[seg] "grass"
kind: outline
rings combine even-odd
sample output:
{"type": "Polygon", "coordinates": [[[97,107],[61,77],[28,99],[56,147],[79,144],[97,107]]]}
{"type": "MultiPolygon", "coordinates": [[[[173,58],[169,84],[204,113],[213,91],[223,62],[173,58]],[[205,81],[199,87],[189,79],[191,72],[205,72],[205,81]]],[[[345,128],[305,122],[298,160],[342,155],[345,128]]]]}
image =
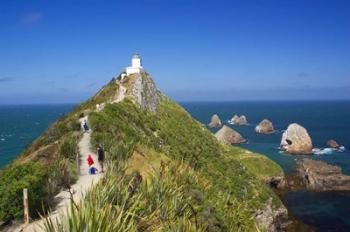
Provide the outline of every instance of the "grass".
{"type": "Polygon", "coordinates": [[[126,174],[131,174],[137,171],[141,174],[143,178],[148,178],[150,177],[152,172],[156,170],[160,170],[162,164],[166,164],[170,159],[165,155],[161,153],[155,151],[151,149],[144,148],[139,146],[140,147],[135,148],[135,149],[131,157],[127,160],[126,167],[126,174]]]}
{"type": "Polygon", "coordinates": [[[102,112],[90,114],[90,121],[93,131],[92,137],[93,143],[102,143],[107,151],[110,161],[115,163],[124,162],[128,163],[127,172],[131,173],[136,170],[143,173],[158,167],[157,162],[166,158],[175,162],[181,163],[194,173],[198,181],[194,183],[188,182],[187,191],[193,193],[199,201],[192,201],[191,205],[195,211],[200,225],[210,231],[229,231],[233,228],[237,231],[247,231],[256,229],[254,218],[255,211],[261,208],[269,198],[273,198],[276,207],[280,205],[279,198],[260,180],[264,176],[271,176],[280,172],[279,166],[269,160],[257,155],[247,154],[245,150],[232,147],[225,147],[219,144],[211,132],[189,116],[189,114],[176,104],[168,99],[163,100],[155,114],[144,111],[127,99],[117,104],[107,105],[102,112]],[[264,170],[255,167],[253,165],[264,166],[264,170]],[[242,158],[246,154],[250,156],[242,158]]]}
{"type": "Polygon", "coordinates": [[[237,147],[228,146],[224,146],[224,153],[226,159],[232,159],[236,160],[240,162],[252,173],[260,179],[264,181],[273,177],[279,177],[284,175],[283,169],[276,163],[265,156],[260,154],[251,152],[247,150],[237,147]]]}
{"type": "MultiPolygon", "coordinates": [[[[118,90],[118,86],[114,84],[114,80],[110,80],[112,81],[102,88],[96,95],[77,107],[70,113],[62,117],[49,126],[44,133],[40,136],[29,146],[9,165],[0,171],[0,178],[3,179],[11,177],[12,169],[19,168],[25,165],[33,163],[45,167],[43,175],[38,176],[39,180],[42,184],[40,191],[46,192],[42,199],[45,204],[49,204],[55,194],[63,188],[65,188],[76,181],[78,174],[75,162],[78,141],[81,139],[79,118],[83,116],[94,109],[96,104],[108,101],[113,98],[118,90]]],[[[20,214],[9,214],[4,211],[4,208],[0,208],[0,221],[10,219],[22,217],[20,214]]],[[[21,195],[17,193],[16,198],[13,202],[0,202],[0,204],[9,205],[15,202],[14,208],[22,208],[21,195]]],[[[0,199],[7,201],[9,199],[3,190],[0,194],[0,199]]],[[[30,172],[21,177],[22,179],[31,178],[30,172]]],[[[17,182],[14,180],[9,182],[8,188],[12,188],[12,184],[17,182]]],[[[35,192],[28,193],[35,195],[35,192]]]]}
{"type": "MultiPolygon", "coordinates": [[[[74,172],[72,152],[76,152],[77,132],[81,128],[77,122],[79,118],[89,113],[89,122],[92,129],[92,145],[103,144],[109,166],[106,177],[92,189],[78,207],[72,206],[67,214],[58,221],[46,221],[46,231],[254,231],[258,230],[254,217],[256,210],[264,206],[268,199],[273,198],[274,207],[278,207],[281,203],[277,196],[260,180],[281,173],[280,167],[268,159],[240,148],[221,145],[209,130],[195,120],[181,107],[167,98],[163,98],[155,113],[151,113],[143,109],[128,98],[117,104],[109,104],[100,112],[92,112],[97,104],[113,99],[118,89],[113,80],[93,97],[56,122],[24,152],[18,160],[41,162],[49,160],[47,166],[50,171],[51,186],[58,186],[64,183],[61,168],[68,167],[74,172]],[[39,154],[47,154],[47,159],[41,159],[39,154]]],[[[51,194],[58,189],[49,189],[51,194]]]]}
{"type": "Polygon", "coordinates": [[[10,220],[22,217],[22,194],[18,193],[24,189],[17,186],[26,186],[26,184],[18,184],[16,177],[12,175],[13,170],[19,169],[24,166],[32,164],[36,167],[42,167],[42,175],[37,175],[33,178],[33,173],[27,172],[22,172],[20,177],[30,183],[31,180],[40,183],[39,187],[29,189],[29,195],[36,196],[40,196],[31,207],[34,211],[30,214],[34,218],[38,216],[36,211],[42,209],[42,205],[49,206],[54,195],[63,188],[65,188],[76,181],[78,174],[75,163],[75,159],[77,152],[77,145],[81,135],[80,130],[80,125],[77,117],[73,114],[69,114],[58,120],[54,123],[37,139],[15,160],[1,171],[0,176],[1,180],[8,179],[7,186],[8,189],[15,189],[17,192],[11,198],[7,197],[7,191],[0,191],[0,204],[9,205],[18,213],[7,213],[5,206],[0,208],[0,220],[10,220]]]}

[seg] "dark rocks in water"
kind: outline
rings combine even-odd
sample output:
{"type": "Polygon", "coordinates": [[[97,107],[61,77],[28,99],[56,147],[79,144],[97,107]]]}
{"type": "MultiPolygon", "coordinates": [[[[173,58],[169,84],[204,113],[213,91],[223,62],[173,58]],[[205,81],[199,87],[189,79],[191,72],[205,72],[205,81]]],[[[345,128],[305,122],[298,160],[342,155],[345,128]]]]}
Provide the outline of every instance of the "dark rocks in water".
{"type": "Polygon", "coordinates": [[[327,146],[331,148],[337,149],[341,147],[340,146],[335,140],[331,139],[332,140],[327,141],[327,146]]]}
{"type": "Polygon", "coordinates": [[[273,177],[271,178],[266,182],[269,187],[273,189],[283,189],[287,187],[288,185],[287,180],[283,177],[285,176],[276,176],[278,177],[273,177]]]}
{"type": "Polygon", "coordinates": [[[241,126],[246,125],[248,124],[247,119],[245,115],[237,116],[239,115],[234,115],[232,119],[230,121],[231,124],[237,125],[241,126]]]}
{"type": "Polygon", "coordinates": [[[335,165],[331,165],[324,162],[310,159],[303,159],[297,162],[296,171],[298,176],[301,178],[307,189],[315,191],[350,191],[350,176],[346,175],[342,173],[341,167],[335,165]]]}
{"type": "Polygon", "coordinates": [[[255,217],[257,224],[265,231],[274,232],[281,231],[285,231],[286,228],[289,224],[288,211],[284,205],[282,205],[278,207],[274,207],[272,202],[272,198],[269,198],[269,199],[265,204],[262,209],[258,210],[255,217]]]}
{"type": "Polygon", "coordinates": [[[255,128],[255,130],[257,133],[266,134],[271,134],[275,133],[275,130],[273,125],[272,122],[267,119],[262,120],[255,128]]]}
{"type": "Polygon", "coordinates": [[[246,139],[245,139],[237,132],[231,128],[225,125],[215,134],[215,137],[221,142],[228,145],[235,144],[241,144],[246,142],[246,139]]]}
{"type": "Polygon", "coordinates": [[[211,122],[209,123],[209,127],[212,128],[220,127],[222,124],[220,119],[218,115],[216,114],[214,114],[211,118],[211,122]]]}
{"type": "Polygon", "coordinates": [[[294,123],[288,126],[287,130],[283,133],[280,146],[282,150],[283,150],[291,154],[312,154],[312,147],[313,149],[312,141],[306,129],[298,124],[294,123]]]}

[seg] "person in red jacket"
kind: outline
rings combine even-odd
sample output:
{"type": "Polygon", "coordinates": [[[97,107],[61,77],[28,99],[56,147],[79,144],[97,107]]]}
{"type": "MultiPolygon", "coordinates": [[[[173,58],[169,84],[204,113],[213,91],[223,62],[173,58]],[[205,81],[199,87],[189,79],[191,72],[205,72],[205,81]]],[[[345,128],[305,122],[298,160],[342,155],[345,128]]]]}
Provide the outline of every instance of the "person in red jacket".
{"type": "Polygon", "coordinates": [[[93,165],[94,165],[94,161],[91,155],[88,155],[87,161],[89,166],[89,167],[93,165]]]}

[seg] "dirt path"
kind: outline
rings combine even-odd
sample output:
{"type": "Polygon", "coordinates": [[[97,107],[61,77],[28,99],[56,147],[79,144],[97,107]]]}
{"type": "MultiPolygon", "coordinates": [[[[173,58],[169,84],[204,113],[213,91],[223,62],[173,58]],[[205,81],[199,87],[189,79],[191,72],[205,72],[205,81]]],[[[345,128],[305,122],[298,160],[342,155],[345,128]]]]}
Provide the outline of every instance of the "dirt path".
{"type": "Polygon", "coordinates": [[[116,103],[121,101],[125,98],[126,90],[127,90],[119,81],[119,89],[120,87],[118,94],[118,95],[114,101],[111,103],[116,103]]]}
{"type": "MultiPolygon", "coordinates": [[[[86,160],[89,154],[93,155],[95,163],[95,167],[100,171],[100,167],[97,161],[97,157],[95,153],[91,149],[90,136],[91,138],[91,131],[84,134],[78,145],[80,156],[80,174],[77,181],[74,185],[70,186],[74,193],[73,198],[75,202],[79,202],[85,195],[92,185],[97,183],[102,176],[101,172],[95,175],[89,175],[89,167],[86,160]]],[[[54,211],[50,214],[50,218],[54,219],[59,216],[60,213],[66,213],[67,210],[70,204],[70,193],[66,190],[64,190],[55,196],[55,201],[59,202],[57,206],[54,211]]],[[[22,231],[26,232],[39,231],[43,231],[44,220],[42,218],[41,220],[33,221],[27,226],[23,228],[19,228],[13,231],[22,231]]],[[[87,120],[87,116],[80,119],[80,122],[87,120]]]]}

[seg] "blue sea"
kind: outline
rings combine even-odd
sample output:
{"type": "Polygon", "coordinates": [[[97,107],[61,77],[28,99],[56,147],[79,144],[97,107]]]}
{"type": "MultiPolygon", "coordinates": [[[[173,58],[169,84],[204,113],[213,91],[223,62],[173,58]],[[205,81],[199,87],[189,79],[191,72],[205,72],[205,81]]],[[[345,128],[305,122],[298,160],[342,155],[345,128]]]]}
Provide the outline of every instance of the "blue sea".
{"type": "Polygon", "coordinates": [[[53,122],[58,118],[73,109],[74,105],[70,104],[68,105],[63,105],[0,105],[0,169],[13,160],[27,146],[35,139],[53,122]]]}
{"type": "MultiPolygon", "coordinates": [[[[292,173],[296,159],[301,157],[281,153],[276,149],[279,145],[283,130],[291,123],[296,122],[304,126],[308,131],[313,141],[314,147],[322,148],[326,147],[326,143],[329,139],[333,139],[350,150],[350,101],[333,101],[331,102],[203,102],[182,102],[181,105],[195,118],[203,124],[208,124],[213,113],[219,114],[222,121],[226,121],[236,114],[245,114],[250,124],[242,127],[229,125],[242,134],[250,142],[240,146],[263,154],[280,164],[286,173],[292,173]],[[264,118],[270,119],[279,133],[272,135],[259,135],[254,132],[254,127],[264,118]]],[[[27,105],[25,106],[0,106],[0,168],[7,164],[12,160],[29,144],[43,132],[48,125],[64,114],[72,110],[75,105],[27,105]]],[[[298,191],[288,193],[285,198],[289,210],[296,218],[320,231],[350,231],[350,193],[319,193],[298,191]]],[[[346,150],[345,152],[314,156],[311,158],[322,160],[342,167],[343,172],[350,175],[350,151],[346,150]]]]}
{"type": "MultiPolygon", "coordinates": [[[[232,118],[234,114],[243,114],[248,118],[249,126],[230,126],[242,134],[242,136],[249,140],[249,144],[240,145],[255,152],[262,153],[278,163],[284,170],[288,174],[292,173],[294,168],[296,159],[303,158],[300,156],[296,156],[280,153],[277,149],[280,143],[283,130],[285,130],[289,124],[295,122],[300,124],[307,129],[313,141],[314,147],[321,148],[325,148],[327,140],[334,139],[340,144],[343,145],[348,149],[344,152],[335,152],[331,154],[323,155],[314,155],[310,158],[321,160],[331,164],[335,164],[341,166],[344,173],[350,175],[350,101],[332,101],[328,102],[212,102],[208,103],[202,102],[181,103],[193,117],[204,124],[208,124],[211,117],[214,113],[218,114],[222,121],[226,121],[232,118]],[[278,131],[278,134],[268,135],[259,135],[254,132],[255,126],[264,118],[271,120],[278,131]]],[[[289,193],[285,196],[288,208],[292,214],[306,224],[310,225],[318,231],[350,231],[350,193],[318,193],[312,192],[298,191],[289,193]]]]}

